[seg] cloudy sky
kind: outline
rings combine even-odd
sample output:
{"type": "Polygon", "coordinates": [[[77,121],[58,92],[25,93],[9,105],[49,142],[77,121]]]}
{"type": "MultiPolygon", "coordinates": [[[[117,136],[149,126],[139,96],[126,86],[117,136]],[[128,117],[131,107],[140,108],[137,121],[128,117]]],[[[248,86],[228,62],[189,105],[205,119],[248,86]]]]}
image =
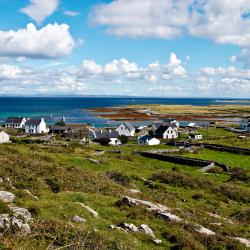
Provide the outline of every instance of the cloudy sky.
{"type": "Polygon", "coordinates": [[[114,95],[174,97],[241,97],[250,98],[250,0],[244,0],[139,0],[8,0],[0,0],[0,95],[42,96],[65,95],[114,95]]]}

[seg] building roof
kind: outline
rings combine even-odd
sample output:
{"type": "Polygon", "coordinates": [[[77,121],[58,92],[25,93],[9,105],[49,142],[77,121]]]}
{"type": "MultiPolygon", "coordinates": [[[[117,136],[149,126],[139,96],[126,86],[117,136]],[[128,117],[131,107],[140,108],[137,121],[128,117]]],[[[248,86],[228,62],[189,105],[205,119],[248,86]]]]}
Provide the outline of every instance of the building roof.
{"type": "Polygon", "coordinates": [[[135,130],[136,128],[129,122],[125,122],[123,123],[124,125],[130,132],[135,130]]]}
{"type": "Polygon", "coordinates": [[[155,138],[149,135],[146,135],[141,137],[140,136],[139,141],[145,141],[150,140],[155,138]]]}
{"type": "Polygon", "coordinates": [[[163,119],[163,122],[167,123],[170,122],[176,122],[176,119],[172,118],[167,118],[163,119]]]}
{"type": "Polygon", "coordinates": [[[40,124],[42,120],[42,118],[33,118],[29,119],[26,123],[26,125],[30,126],[28,125],[36,126],[40,125],[40,124]]]}
{"type": "Polygon", "coordinates": [[[23,121],[24,117],[8,117],[5,123],[19,123],[19,124],[23,121]]]}
{"type": "Polygon", "coordinates": [[[113,131],[115,130],[110,131],[106,131],[98,130],[100,131],[95,131],[96,140],[97,139],[104,139],[109,138],[107,139],[114,138],[119,138],[120,136],[118,132],[119,131],[113,131]]]}
{"type": "Polygon", "coordinates": [[[157,138],[158,137],[162,137],[166,130],[171,127],[172,128],[174,128],[172,129],[176,128],[176,125],[172,124],[169,124],[165,125],[161,125],[156,131],[157,138]]]}

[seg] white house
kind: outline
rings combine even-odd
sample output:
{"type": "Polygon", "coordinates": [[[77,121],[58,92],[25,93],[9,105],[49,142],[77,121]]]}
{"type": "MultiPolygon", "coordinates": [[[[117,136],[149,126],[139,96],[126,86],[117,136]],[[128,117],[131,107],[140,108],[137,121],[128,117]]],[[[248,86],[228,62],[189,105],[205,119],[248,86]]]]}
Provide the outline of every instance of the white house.
{"type": "Polygon", "coordinates": [[[11,128],[20,129],[24,128],[26,122],[26,118],[22,117],[8,117],[5,123],[5,127],[7,128],[11,128]]]}
{"type": "Polygon", "coordinates": [[[49,132],[49,128],[48,130],[46,126],[46,121],[45,123],[44,118],[40,118],[36,119],[37,118],[30,118],[32,119],[28,119],[25,125],[25,133],[28,134],[41,134],[49,132]]]}
{"type": "Polygon", "coordinates": [[[148,135],[140,137],[138,139],[138,144],[147,145],[153,146],[154,145],[160,145],[161,141],[158,139],[152,137],[148,135]]]}
{"type": "Polygon", "coordinates": [[[190,133],[189,136],[190,139],[201,140],[203,138],[202,135],[203,134],[197,133],[190,133]]]}
{"type": "Polygon", "coordinates": [[[178,129],[180,126],[180,125],[178,121],[176,119],[172,118],[165,118],[167,119],[163,119],[163,122],[166,124],[175,125],[178,129]]]}
{"type": "Polygon", "coordinates": [[[242,119],[240,123],[240,128],[243,130],[247,130],[245,131],[250,132],[250,117],[246,117],[242,118],[242,119]]]}
{"type": "Polygon", "coordinates": [[[169,124],[171,125],[162,125],[156,130],[155,135],[156,133],[156,138],[167,139],[174,139],[178,138],[178,128],[173,124],[169,124]]]}
{"type": "Polygon", "coordinates": [[[119,134],[122,135],[123,135],[128,137],[133,136],[135,135],[136,129],[132,124],[128,122],[125,122],[121,124],[117,127],[116,132],[117,130],[119,134]]]}
{"type": "Polygon", "coordinates": [[[0,144],[7,143],[11,142],[10,141],[10,137],[7,133],[2,130],[0,130],[0,144]]]}
{"type": "Polygon", "coordinates": [[[114,146],[118,146],[122,144],[120,140],[117,138],[110,138],[110,140],[109,145],[114,146]]]}

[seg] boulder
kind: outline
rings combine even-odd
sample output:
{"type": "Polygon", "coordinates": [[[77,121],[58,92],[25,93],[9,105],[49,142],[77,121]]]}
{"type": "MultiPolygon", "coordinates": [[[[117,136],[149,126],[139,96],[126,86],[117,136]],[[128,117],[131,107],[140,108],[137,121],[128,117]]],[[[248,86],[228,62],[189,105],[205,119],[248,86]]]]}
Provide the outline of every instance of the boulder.
{"type": "Polygon", "coordinates": [[[168,212],[163,212],[165,213],[159,212],[158,215],[160,215],[163,219],[171,221],[179,222],[183,220],[179,217],[175,215],[168,212]]]}
{"type": "Polygon", "coordinates": [[[98,218],[99,218],[99,214],[95,211],[89,207],[85,205],[82,203],[76,202],[76,203],[85,209],[93,215],[93,217],[98,218]]]}
{"type": "Polygon", "coordinates": [[[83,218],[77,215],[75,215],[72,219],[72,221],[78,223],[83,223],[87,221],[83,218]]]}
{"type": "Polygon", "coordinates": [[[243,238],[242,238],[237,237],[233,239],[240,241],[239,242],[243,244],[248,248],[250,248],[250,240],[243,238]]]}
{"type": "Polygon", "coordinates": [[[13,193],[5,191],[0,191],[0,201],[4,202],[5,203],[10,203],[14,202],[15,198],[15,195],[13,193]]]}
{"type": "Polygon", "coordinates": [[[141,231],[153,238],[155,238],[155,235],[153,231],[149,226],[145,224],[141,224],[139,228],[139,231],[141,231]]]}
{"type": "Polygon", "coordinates": [[[161,241],[162,240],[156,239],[152,241],[157,245],[159,245],[163,242],[161,241]]]}
{"type": "Polygon", "coordinates": [[[120,228],[121,228],[129,232],[139,232],[138,226],[137,228],[134,224],[122,223],[121,223],[116,226],[120,228]]]}
{"type": "Polygon", "coordinates": [[[23,218],[26,222],[27,220],[27,222],[32,220],[32,216],[31,213],[27,210],[29,209],[24,208],[16,207],[9,206],[10,209],[14,212],[14,216],[23,218]]]}

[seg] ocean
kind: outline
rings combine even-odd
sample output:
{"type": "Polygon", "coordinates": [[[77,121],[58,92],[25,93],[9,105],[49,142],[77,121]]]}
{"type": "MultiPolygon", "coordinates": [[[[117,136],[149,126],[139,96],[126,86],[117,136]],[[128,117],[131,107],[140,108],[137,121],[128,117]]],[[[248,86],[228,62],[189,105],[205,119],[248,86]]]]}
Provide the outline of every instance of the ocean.
{"type": "Polygon", "coordinates": [[[105,126],[107,123],[106,119],[99,118],[94,114],[88,111],[89,108],[121,106],[135,104],[158,104],[181,105],[204,105],[202,106],[221,104],[241,104],[250,105],[250,102],[246,100],[232,99],[216,99],[208,98],[210,99],[194,98],[146,98],[124,97],[0,97],[0,123],[4,123],[7,117],[11,116],[38,117],[44,117],[48,124],[53,124],[64,116],[66,119],[66,123],[76,124],[83,123],[88,123],[97,127],[105,126]]]}

